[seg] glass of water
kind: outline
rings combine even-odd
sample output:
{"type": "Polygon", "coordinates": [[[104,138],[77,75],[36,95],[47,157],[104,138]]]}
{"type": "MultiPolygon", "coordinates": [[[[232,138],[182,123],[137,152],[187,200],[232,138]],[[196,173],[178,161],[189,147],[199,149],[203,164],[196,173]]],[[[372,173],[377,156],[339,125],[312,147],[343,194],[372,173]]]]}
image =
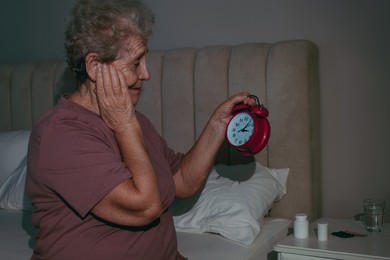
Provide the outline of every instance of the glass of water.
{"type": "Polygon", "coordinates": [[[385,200],[379,199],[366,199],[363,201],[364,211],[364,221],[367,231],[372,232],[380,232],[382,229],[384,216],[385,204],[385,200]]]}

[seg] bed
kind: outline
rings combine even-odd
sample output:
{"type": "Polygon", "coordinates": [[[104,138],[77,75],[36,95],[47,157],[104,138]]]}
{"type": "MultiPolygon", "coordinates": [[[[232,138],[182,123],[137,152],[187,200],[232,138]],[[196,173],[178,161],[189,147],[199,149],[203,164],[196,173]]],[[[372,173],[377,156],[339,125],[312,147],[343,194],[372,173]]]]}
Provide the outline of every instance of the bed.
{"type": "MultiPolygon", "coordinates": [[[[180,253],[191,259],[271,259],[275,256],[272,251],[272,245],[287,235],[292,220],[296,213],[306,213],[311,221],[319,218],[321,213],[320,152],[320,113],[318,77],[318,50],[313,42],[306,40],[290,40],[274,43],[246,43],[234,46],[225,45],[150,51],[147,57],[151,80],[144,83],[143,92],[137,108],[151,120],[159,132],[175,150],[185,152],[192,146],[215,107],[229,96],[243,90],[257,96],[270,112],[271,137],[265,149],[255,156],[244,156],[226,144],[222,145],[209,178],[201,192],[187,200],[176,200],[171,209],[174,215],[180,253]],[[178,117],[182,118],[174,128],[169,124],[178,117]],[[225,191],[215,195],[217,190],[225,191]]],[[[26,147],[30,129],[39,116],[53,105],[61,94],[74,90],[75,83],[63,60],[37,63],[5,64],[0,66],[0,259],[26,259],[31,255],[34,242],[34,228],[30,225],[31,206],[24,192],[26,147]]]]}

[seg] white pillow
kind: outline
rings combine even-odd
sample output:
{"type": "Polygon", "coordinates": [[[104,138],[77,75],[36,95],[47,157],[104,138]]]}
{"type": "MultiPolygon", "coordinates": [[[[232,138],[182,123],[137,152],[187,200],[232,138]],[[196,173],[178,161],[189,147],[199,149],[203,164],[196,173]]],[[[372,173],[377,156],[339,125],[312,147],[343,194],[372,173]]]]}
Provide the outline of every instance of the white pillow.
{"type": "Polygon", "coordinates": [[[31,210],[32,208],[31,204],[25,193],[25,183],[27,163],[27,149],[30,132],[29,130],[20,130],[16,131],[0,132],[0,148],[1,146],[0,155],[0,208],[9,209],[31,210]]]}
{"type": "Polygon", "coordinates": [[[32,210],[33,208],[25,190],[25,182],[27,171],[27,156],[25,156],[20,165],[16,168],[14,172],[10,174],[8,178],[6,179],[0,187],[0,208],[6,209],[25,210],[32,210]]]}
{"type": "Polygon", "coordinates": [[[14,131],[8,131],[0,132],[0,186],[4,180],[8,178],[8,177],[20,164],[23,159],[27,153],[27,149],[30,132],[29,130],[18,130],[14,131]]]}
{"type": "Polygon", "coordinates": [[[175,226],[178,231],[194,232],[198,233],[207,232],[217,233],[228,239],[241,243],[247,246],[251,245],[260,231],[260,221],[268,212],[275,201],[279,200],[286,194],[287,180],[289,169],[273,169],[267,168],[257,163],[246,164],[229,166],[220,164],[215,166],[212,170],[204,187],[198,194],[188,199],[176,199],[170,208],[173,215],[175,226]]]}

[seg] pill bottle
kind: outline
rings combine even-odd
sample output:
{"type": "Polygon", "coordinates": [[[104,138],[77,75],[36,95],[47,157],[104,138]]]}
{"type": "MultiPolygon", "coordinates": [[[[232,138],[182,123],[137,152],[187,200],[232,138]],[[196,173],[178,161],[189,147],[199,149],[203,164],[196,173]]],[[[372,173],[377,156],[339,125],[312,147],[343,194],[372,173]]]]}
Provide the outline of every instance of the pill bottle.
{"type": "Polygon", "coordinates": [[[317,236],[319,241],[326,241],[328,238],[328,223],[324,222],[318,222],[317,225],[317,236]]]}
{"type": "Polygon", "coordinates": [[[307,219],[307,215],[302,213],[300,213],[295,215],[294,228],[294,237],[297,238],[303,239],[304,238],[308,238],[309,228],[309,224],[307,219]]]}

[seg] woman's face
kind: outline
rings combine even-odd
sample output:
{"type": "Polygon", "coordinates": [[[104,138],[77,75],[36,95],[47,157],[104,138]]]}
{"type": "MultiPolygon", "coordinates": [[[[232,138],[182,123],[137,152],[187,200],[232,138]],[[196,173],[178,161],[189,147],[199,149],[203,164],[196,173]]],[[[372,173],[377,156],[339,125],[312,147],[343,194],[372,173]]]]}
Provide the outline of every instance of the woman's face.
{"type": "Polygon", "coordinates": [[[120,51],[119,51],[117,59],[112,62],[112,63],[117,70],[122,73],[124,77],[134,105],[138,103],[139,96],[141,89],[142,81],[151,79],[146,65],[146,55],[148,50],[145,39],[137,35],[130,38],[120,51]]]}

